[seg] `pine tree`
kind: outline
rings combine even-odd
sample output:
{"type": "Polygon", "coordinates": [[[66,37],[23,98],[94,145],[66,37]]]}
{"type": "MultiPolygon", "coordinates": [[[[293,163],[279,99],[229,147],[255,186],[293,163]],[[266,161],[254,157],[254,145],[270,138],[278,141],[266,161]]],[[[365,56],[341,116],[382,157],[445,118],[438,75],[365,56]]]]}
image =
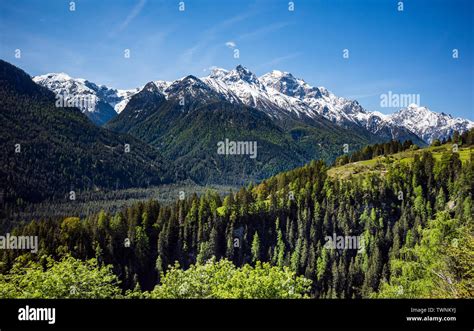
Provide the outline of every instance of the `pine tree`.
{"type": "Polygon", "coordinates": [[[252,257],[252,262],[255,263],[261,259],[261,253],[260,240],[257,232],[256,231],[253,237],[251,249],[252,257]]]}

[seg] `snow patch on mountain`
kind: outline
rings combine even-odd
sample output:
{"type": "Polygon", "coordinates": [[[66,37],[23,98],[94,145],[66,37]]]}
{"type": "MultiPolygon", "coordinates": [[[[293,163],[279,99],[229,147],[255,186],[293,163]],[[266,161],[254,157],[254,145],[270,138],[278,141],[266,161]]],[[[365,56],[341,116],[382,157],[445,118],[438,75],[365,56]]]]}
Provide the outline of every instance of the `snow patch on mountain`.
{"type": "Polygon", "coordinates": [[[419,106],[415,104],[412,104],[407,107],[402,109],[395,113],[390,115],[389,117],[392,122],[396,124],[407,128],[418,135],[424,140],[430,143],[436,139],[445,139],[451,136],[454,131],[464,132],[474,127],[474,122],[466,119],[458,118],[454,118],[449,114],[433,112],[426,107],[419,106]]]}
{"type": "MultiPolygon", "coordinates": [[[[116,99],[114,100],[109,99],[109,102],[114,108],[117,113],[120,114],[133,96],[143,90],[144,86],[133,89],[124,90],[116,89],[116,99]]],[[[166,90],[173,82],[158,80],[153,82],[156,86],[160,92],[166,96],[166,90]]]]}
{"type": "Polygon", "coordinates": [[[79,78],[74,78],[65,73],[49,73],[47,74],[33,77],[33,81],[47,88],[55,93],[56,97],[78,108],[90,118],[95,123],[101,125],[116,116],[116,109],[113,108],[118,105],[118,110],[122,106],[121,101],[128,96],[131,92],[123,92],[119,94],[117,90],[108,88],[104,85],[97,85],[85,79],[79,78]]]}
{"type": "Polygon", "coordinates": [[[313,111],[306,106],[302,101],[279,92],[271,86],[266,86],[258,77],[243,66],[239,65],[235,69],[228,71],[224,69],[217,68],[213,69],[210,75],[202,78],[200,78],[217,92],[225,96],[228,101],[240,103],[265,111],[269,115],[273,117],[280,117],[282,113],[294,113],[298,115],[306,114],[310,116],[314,116],[313,111]]]}
{"type": "Polygon", "coordinates": [[[290,73],[275,70],[260,77],[260,79],[265,85],[270,87],[285,95],[298,99],[310,110],[306,112],[310,117],[318,114],[335,123],[342,126],[347,127],[354,125],[364,128],[372,133],[392,136],[394,131],[392,125],[383,114],[376,112],[370,112],[366,110],[355,100],[350,100],[337,96],[323,87],[315,87],[308,84],[303,79],[297,78],[290,73]]]}
{"type": "Polygon", "coordinates": [[[49,74],[33,77],[33,81],[51,90],[57,95],[67,100],[71,100],[75,104],[80,105],[81,110],[84,112],[95,112],[97,104],[99,100],[97,93],[99,90],[98,86],[81,78],[73,78],[65,73],[49,73],[49,74]]]}
{"type": "Polygon", "coordinates": [[[133,95],[134,95],[141,91],[143,87],[133,89],[125,90],[116,89],[116,99],[112,100],[108,101],[114,109],[118,114],[121,113],[128,103],[133,95]]]}

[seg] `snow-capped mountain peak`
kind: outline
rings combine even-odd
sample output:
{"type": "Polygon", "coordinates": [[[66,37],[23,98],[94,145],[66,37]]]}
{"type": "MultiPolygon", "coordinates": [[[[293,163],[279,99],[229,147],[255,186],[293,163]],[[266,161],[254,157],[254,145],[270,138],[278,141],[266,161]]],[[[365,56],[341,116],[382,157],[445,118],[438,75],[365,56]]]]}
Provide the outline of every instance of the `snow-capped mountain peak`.
{"type": "Polygon", "coordinates": [[[357,115],[361,114],[365,114],[365,110],[355,101],[348,100],[338,97],[324,88],[316,87],[311,86],[302,79],[298,79],[290,73],[274,70],[260,77],[261,81],[268,87],[270,87],[283,94],[300,100],[309,108],[332,121],[340,123],[342,121],[355,122],[357,115]]]}
{"type": "Polygon", "coordinates": [[[162,93],[173,83],[169,81],[159,80],[155,80],[157,81],[153,81],[154,83],[162,93]]]}
{"type": "Polygon", "coordinates": [[[189,75],[181,79],[174,81],[165,91],[165,95],[170,99],[177,99],[185,105],[203,105],[212,100],[225,100],[225,97],[216,91],[202,80],[192,75],[189,75]]]}
{"type": "Polygon", "coordinates": [[[314,86],[286,71],[273,70],[259,77],[241,64],[230,70],[213,67],[208,76],[200,78],[190,75],[174,81],[154,80],[142,87],[129,90],[118,90],[95,84],[82,78],[73,78],[66,73],[51,73],[34,77],[34,81],[50,89],[56,94],[74,101],[87,97],[91,102],[79,107],[95,122],[101,124],[122,111],[132,97],[144,89],[149,92],[162,94],[166,99],[184,96],[187,102],[204,103],[211,100],[226,100],[232,103],[240,103],[260,110],[275,118],[283,119],[286,115],[306,116],[312,118],[323,117],[341,126],[350,128],[359,127],[384,139],[416,139],[420,137],[426,142],[430,142],[434,139],[449,137],[455,130],[464,131],[473,127],[474,122],[442,113],[436,113],[427,108],[413,104],[390,115],[368,111],[356,101],[339,97],[325,88],[314,86]]]}
{"type": "Polygon", "coordinates": [[[133,96],[134,95],[140,92],[143,88],[143,85],[142,87],[138,87],[134,89],[122,90],[120,89],[116,90],[116,99],[114,100],[111,98],[109,99],[109,103],[114,109],[118,114],[120,114],[133,96]]]}
{"type": "Polygon", "coordinates": [[[241,65],[238,65],[232,72],[231,76],[233,76],[234,71],[238,76],[241,79],[251,84],[260,84],[256,75],[254,74],[249,70],[241,65]]]}
{"type": "Polygon", "coordinates": [[[98,85],[82,78],[74,78],[64,72],[59,73],[50,73],[33,77],[33,81],[49,89],[55,93],[57,97],[67,101],[78,108],[90,118],[94,122],[100,125],[103,124],[113,117],[123,109],[130,98],[133,94],[137,93],[140,89],[126,90],[121,90],[111,89],[104,85],[98,85]]]}
{"type": "Polygon", "coordinates": [[[213,67],[209,76],[210,77],[216,79],[221,79],[229,73],[229,71],[225,69],[216,67],[213,67]]]}
{"type": "Polygon", "coordinates": [[[323,87],[316,87],[310,85],[302,79],[296,77],[290,73],[276,70],[274,70],[260,77],[260,80],[269,88],[271,88],[283,94],[298,99],[309,111],[305,112],[311,116],[320,115],[337,124],[346,127],[351,127],[355,126],[360,127],[386,139],[396,138],[410,136],[411,132],[404,132],[404,129],[395,128],[393,123],[390,122],[386,116],[377,112],[370,112],[366,110],[355,100],[350,100],[337,96],[323,87]]]}
{"type": "Polygon", "coordinates": [[[171,94],[175,91],[180,91],[180,92],[184,90],[190,91],[200,89],[198,90],[203,90],[212,91],[211,88],[200,79],[192,75],[189,75],[179,80],[173,82],[165,91],[166,93],[171,94]]]}
{"type": "Polygon", "coordinates": [[[218,79],[223,81],[229,85],[235,84],[239,85],[244,83],[257,88],[261,89],[265,89],[265,87],[259,80],[257,76],[248,69],[242,65],[238,65],[235,69],[227,72],[220,70],[217,75],[214,76],[214,79],[218,79]]]}
{"type": "Polygon", "coordinates": [[[290,96],[285,95],[264,82],[248,69],[239,64],[235,69],[228,71],[221,69],[216,69],[208,76],[201,79],[210,86],[217,92],[225,96],[227,100],[233,103],[241,103],[264,111],[272,117],[279,117],[284,113],[295,113],[299,115],[311,111],[299,100],[290,96]]]}
{"type": "Polygon", "coordinates": [[[43,75],[33,77],[33,81],[50,89],[59,94],[59,91],[63,96],[67,96],[71,94],[81,93],[86,94],[94,94],[94,88],[98,89],[97,85],[89,83],[87,80],[80,78],[73,78],[67,74],[63,72],[59,73],[50,73],[43,75]]]}
{"type": "Polygon", "coordinates": [[[295,77],[289,72],[283,72],[278,70],[274,70],[260,77],[260,79],[265,85],[273,88],[283,94],[301,99],[307,96],[320,97],[321,95],[317,88],[312,87],[303,80],[295,77]]]}
{"type": "Polygon", "coordinates": [[[408,107],[401,109],[397,112],[388,116],[391,122],[400,126],[406,127],[427,142],[431,142],[436,139],[445,139],[452,135],[455,130],[462,132],[474,127],[474,122],[466,119],[458,118],[453,118],[451,115],[443,113],[436,113],[425,107],[414,104],[410,104],[408,107]]]}
{"type": "Polygon", "coordinates": [[[151,93],[161,93],[161,91],[160,89],[155,82],[149,82],[144,86],[142,90],[145,90],[151,93]]]}
{"type": "Polygon", "coordinates": [[[34,78],[35,81],[40,80],[48,80],[46,79],[60,81],[70,80],[73,78],[67,74],[63,72],[59,72],[61,73],[50,73],[42,75],[36,76],[34,78]]]}

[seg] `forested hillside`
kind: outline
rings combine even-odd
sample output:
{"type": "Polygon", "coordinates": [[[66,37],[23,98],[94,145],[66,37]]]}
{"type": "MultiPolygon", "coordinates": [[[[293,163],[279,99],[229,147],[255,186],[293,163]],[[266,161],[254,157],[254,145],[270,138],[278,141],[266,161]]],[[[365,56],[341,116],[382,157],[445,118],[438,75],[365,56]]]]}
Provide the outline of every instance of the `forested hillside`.
{"type": "Polygon", "coordinates": [[[200,196],[194,195],[165,206],[154,201],[136,204],[112,215],[103,212],[83,218],[69,217],[58,221],[42,220],[31,222],[11,233],[39,235],[40,251],[36,254],[26,254],[15,261],[19,251],[1,251],[0,296],[30,296],[32,289],[22,283],[34,270],[56,270],[53,266],[74,268],[75,258],[82,260],[94,258],[91,269],[101,272],[98,266],[112,265],[108,273],[115,280],[110,283],[114,290],[105,296],[115,297],[118,286],[131,297],[180,297],[180,292],[189,297],[240,297],[244,292],[231,292],[232,285],[243,286],[247,274],[255,276],[255,284],[271,284],[279,290],[262,292],[254,297],[288,297],[281,293],[290,293],[317,298],[421,297],[474,297],[473,221],[472,186],[474,179],[473,146],[474,129],[444,145],[421,149],[410,147],[399,153],[330,168],[321,161],[314,161],[300,168],[274,176],[257,185],[250,185],[224,197],[212,192],[200,196]],[[358,247],[328,246],[328,236],[361,237],[358,247]],[[273,265],[275,274],[266,280],[262,278],[273,265]],[[22,268],[29,260],[37,261],[28,268],[22,268]],[[296,282],[287,288],[284,279],[296,282]],[[48,262],[47,256],[63,262],[48,262]],[[243,269],[235,270],[226,260],[243,269]],[[226,272],[238,278],[225,277],[226,272]],[[215,288],[219,282],[225,288],[215,288]]]}
{"type": "Polygon", "coordinates": [[[25,72],[10,64],[0,60],[0,145],[2,149],[0,160],[1,201],[7,204],[0,214],[0,219],[9,207],[18,207],[24,201],[29,202],[55,198],[63,201],[69,199],[71,190],[78,195],[79,191],[135,187],[172,182],[181,177],[172,162],[162,157],[157,150],[128,135],[114,133],[96,126],[78,109],[73,107],[56,107],[53,93],[33,82],[25,72]]]}
{"type": "Polygon", "coordinates": [[[278,173],[303,165],[313,159],[321,159],[331,162],[339,155],[344,144],[349,144],[352,151],[370,143],[384,141],[387,137],[380,137],[358,127],[343,128],[319,115],[312,117],[287,113],[278,107],[279,116],[271,116],[256,105],[250,106],[240,102],[229,102],[224,95],[215,91],[195,76],[188,76],[180,80],[176,81],[163,91],[159,90],[155,83],[150,82],[139,93],[135,94],[122,112],[106,124],[106,128],[118,132],[127,133],[159,149],[162,154],[182,167],[191,180],[201,184],[217,183],[231,185],[244,185],[250,181],[260,181],[278,173]],[[227,139],[232,141],[255,143],[256,151],[253,156],[237,157],[216,153],[216,146],[227,139]]]}

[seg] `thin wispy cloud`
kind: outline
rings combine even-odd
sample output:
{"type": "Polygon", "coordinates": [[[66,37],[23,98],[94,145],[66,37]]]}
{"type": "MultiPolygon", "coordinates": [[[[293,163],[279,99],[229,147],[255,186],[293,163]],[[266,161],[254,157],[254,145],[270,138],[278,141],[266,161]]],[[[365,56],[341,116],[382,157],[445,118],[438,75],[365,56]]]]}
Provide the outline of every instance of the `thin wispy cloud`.
{"type": "Polygon", "coordinates": [[[364,99],[368,98],[379,97],[381,93],[386,93],[391,90],[401,85],[401,81],[392,79],[382,79],[371,82],[364,83],[360,82],[355,86],[348,89],[344,89],[343,92],[346,97],[350,99],[364,99]]]}
{"type": "Polygon", "coordinates": [[[214,70],[219,69],[223,69],[216,66],[213,65],[213,66],[208,67],[203,69],[202,71],[205,72],[212,72],[214,70]]]}
{"type": "Polygon", "coordinates": [[[229,48],[232,49],[236,47],[236,43],[232,41],[229,41],[224,44],[229,48]]]}
{"type": "Polygon", "coordinates": [[[237,39],[240,40],[248,40],[258,38],[268,34],[272,33],[288,26],[292,23],[289,22],[279,22],[281,23],[276,23],[268,25],[248,33],[243,34],[237,39]]]}
{"type": "Polygon", "coordinates": [[[257,12],[253,11],[249,11],[247,12],[242,14],[236,15],[219,23],[219,24],[210,29],[209,31],[216,32],[218,32],[220,29],[232,26],[235,24],[245,20],[257,14],[257,12]]]}
{"type": "MultiPolygon", "coordinates": [[[[216,52],[215,51],[216,46],[210,47],[208,46],[215,40],[217,36],[221,31],[249,18],[257,13],[253,11],[249,11],[244,14],[239,14],[224,20],[212,26],[204,31],[199,41],[192,46],[186,49],[181,55],[178,60],[181,65],[186,66],[193,61],[195,54],[204,49],[208,50],[203,56],[204,58],[208,58],[210,53],[216,52]]],[[[228,44],[230,42],[226,42],[226,46],[230,48],[228,44]]],[[[236,46],[235,43],[230,41],[232,43],[236,46]]]]}
{"type": "Polygon", "coordinates": [[[131,22],[138,16],[143,9],[147,1],[148,0],[139,0],[139,2],[134,6],[132,10],[127,16],[117,29],[117,30],[111,34],[115,34],[121,32],[126,29],[131,22]]]}
{"type": "Polygon", "coordinates": [[[298,57],[302,55],[302,53],[300,52],[295,52],[297,53],[293,53],[286,55],[274,58],[271,60],[267,62],[263,63],[256,67],[256,69],[265,69],[267,68],[274,69],[275,66],[283,62],[291,60],[298,57]]]}
{"type": "Polygon", "coordinates": [[[366,94],[354,94],[346,96],[347,99],[357,100],[360,99],[364,99],[368,98],[379,97],[380,95],[380,93],[368,93],[366,94]]]}

